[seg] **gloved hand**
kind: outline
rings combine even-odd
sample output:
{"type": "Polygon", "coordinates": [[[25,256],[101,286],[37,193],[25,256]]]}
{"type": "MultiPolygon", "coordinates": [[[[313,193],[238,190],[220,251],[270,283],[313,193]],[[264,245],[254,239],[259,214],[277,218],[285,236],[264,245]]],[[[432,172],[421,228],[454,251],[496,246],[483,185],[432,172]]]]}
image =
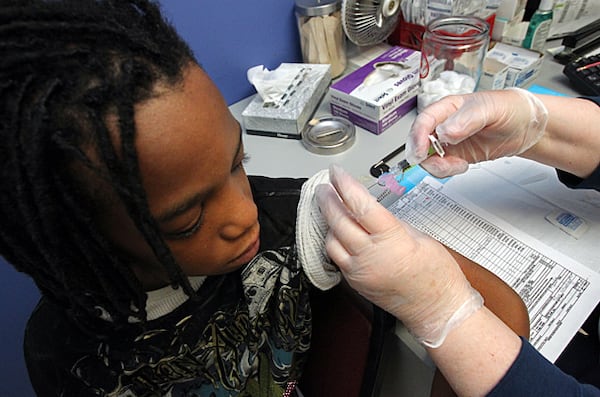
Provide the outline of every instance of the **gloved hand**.
{"type": "Polygon", "coordinates": [[[428,107],[418,115],[410,131],[406,146],[407,159],[410,164],[419,164],[434,176],[444,177],[465,172],[468,168],[468,164],[521,154],[540,140],[544,133],[548,117],[548,111],[542,102],[530,92],[517,88],[498,91],[485,91],[472,94],[446,97],[428,107]],[[435,131],[438,139],[444,146],[446,154],[443,158],[435,155],[427,158],[427,153],[430,143],[428,136],[435,131]]]}
{"type": "Polygon", "coordinates": [[[437,347],[441,345],[449,331],[480,308],[483,303],[481,296],[472,288],[454,259],[440,243],[399,220],[379,203],[363,186],[338,166],[331,166],[330,171],[331,185],[317,185],[316,195],[322,214],[330,226],[326,239],[326,248],[329,256],[338,266],[350,285],[370,301],[397,317],[420,342],[429,347],[437,347]]]}

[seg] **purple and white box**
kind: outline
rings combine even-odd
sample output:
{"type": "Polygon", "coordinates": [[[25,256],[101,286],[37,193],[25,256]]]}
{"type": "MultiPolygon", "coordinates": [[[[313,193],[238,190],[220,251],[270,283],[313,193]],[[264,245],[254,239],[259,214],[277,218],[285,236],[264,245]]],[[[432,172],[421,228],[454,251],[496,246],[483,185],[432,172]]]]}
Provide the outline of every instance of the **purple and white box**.
{"type": "Polygon", "coordinates": [[[378,135],[384,131],[416,106],[416,98],[419,87],[419,77],[420,51],[398,46],[395,46],[363,66],[331,85],[329,89],[331,114],[349,119],[354,124],[378,135]]]}

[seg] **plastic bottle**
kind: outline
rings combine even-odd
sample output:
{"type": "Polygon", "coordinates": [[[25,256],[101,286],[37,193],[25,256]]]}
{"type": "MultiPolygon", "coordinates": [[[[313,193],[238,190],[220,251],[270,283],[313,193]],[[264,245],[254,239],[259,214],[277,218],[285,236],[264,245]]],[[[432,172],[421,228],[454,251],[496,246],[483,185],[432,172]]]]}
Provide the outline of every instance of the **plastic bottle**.
{"type": "Polygon", "coordinates": [[[553,0],[541,0],[539,7],[531,17],[525,38],[524,37],[522,47],[538,51],[543,51],[544,49],[545,43],[548,37],[553,17],[553,0]]]}

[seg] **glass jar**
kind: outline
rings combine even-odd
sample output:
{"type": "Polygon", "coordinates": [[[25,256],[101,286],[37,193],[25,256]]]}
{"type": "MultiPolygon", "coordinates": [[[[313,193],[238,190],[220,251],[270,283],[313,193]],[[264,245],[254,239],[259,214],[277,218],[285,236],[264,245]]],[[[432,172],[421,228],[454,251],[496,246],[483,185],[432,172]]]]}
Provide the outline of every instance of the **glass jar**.
{"type": "Polygon", "coordinates": [[[295,10],[300,38],[303,63],[330,64],[332,78],[339,76],[344,72],[347,63],[346,52],[346,37],[342,27],[341,4],[340,0],[295,0],[295,10]]]}
{"type": "Polygon", "coordinates": [[[427,25],[423,38],[421,50],[420,77],[420,87],[417,99],[417,112],[421,111],[430,104],[448,95],[472,93],[476,90],[482,71],[483,63],[489,44],[489,24],[481,18],[470,16],[452,16],[439,18],[432,21],[427,25]]]}

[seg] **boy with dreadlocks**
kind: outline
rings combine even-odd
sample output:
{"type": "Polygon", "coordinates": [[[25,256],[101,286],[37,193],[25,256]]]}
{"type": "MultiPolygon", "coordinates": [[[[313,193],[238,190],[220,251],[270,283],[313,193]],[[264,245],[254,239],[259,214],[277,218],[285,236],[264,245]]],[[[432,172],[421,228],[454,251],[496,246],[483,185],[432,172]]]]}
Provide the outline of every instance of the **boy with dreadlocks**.
{"type": "Polygon", "coordinates": [[[39,396],[85,396],[282,395],[296,387],[311,339],[311,314],[308,277],[325,289],[340,281],[337,272],[323,271],[318,280],[300,269],[312,260],[297,242],[296,221],[298,203],[312,203],[303,193],[320,180],[271,179],[245,176],[241,127],[229,112],[223,98],[154,3],[143,0],[1,0],[0,11],[0,254],[18,270],[31,275],[43,296],[28,323],[25,339],[25,354],[31,382],[39,396]]]}
{"type": "Polygon", "coordinates": [[[289,381],[299,378],[299,368],[310,341],[310,315],[306,283],[289,248],[266,252],[250,266],[242,269],[260,250],[293,246],[295,212],[301,181],[279,180],[277,197],[268,200],[267,180],[255,177],[250,185],[243,168],[244,154],[240,126],[230,114],[219,92],[195,61],[189,48],[162,18],[156,5],[143,0],[18,1],[2,2],[0,77],[2,105],[0,160],[1,178],[0,253],[19,270],[31,275],[44,296],[28,323],[25,349],[30,378],[38,395],[226,395],[244,391],[248,394],[264,396],[269,388],[279,396],[289,381]],[[259,218],[267,225],[259,239],[259,218]]]}

